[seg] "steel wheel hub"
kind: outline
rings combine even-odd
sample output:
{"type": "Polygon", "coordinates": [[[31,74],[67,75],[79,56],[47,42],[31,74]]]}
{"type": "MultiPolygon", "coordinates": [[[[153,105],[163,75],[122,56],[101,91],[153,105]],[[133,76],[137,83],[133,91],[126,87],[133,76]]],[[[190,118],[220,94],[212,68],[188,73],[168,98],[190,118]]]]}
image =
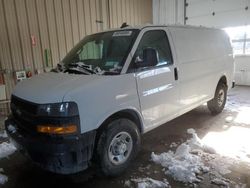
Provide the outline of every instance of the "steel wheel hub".
{"type": "Polygon", "coordinates": [[[220,106],[222,106],[224,102],[225,98],[225,95],[224,90],[221,89],[218,94],[218,98],[217,99],[219,107],[220,106]]]}
{"type": "Polygon", "coordinates": [[[113,138],[109,146],[108,156],[110,161],[114,164],[117,165],[119,165],[125,162],[129,157],[131,153],[133,145],[133,141],[132,138],[129,133],[125,132],[120,132],[113,138]]]}

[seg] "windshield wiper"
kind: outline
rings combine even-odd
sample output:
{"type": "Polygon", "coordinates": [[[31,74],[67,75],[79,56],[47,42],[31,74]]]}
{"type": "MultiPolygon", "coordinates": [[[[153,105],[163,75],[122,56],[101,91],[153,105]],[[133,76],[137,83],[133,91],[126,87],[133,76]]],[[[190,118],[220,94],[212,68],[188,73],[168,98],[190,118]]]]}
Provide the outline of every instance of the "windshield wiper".
{"type": "Polygon", "coordinates": [[[68,66],[67,70],[72,70],[84,73],[88,72],[90,74],[96,74],[96,72],[91,69],[93,68],[89,65],[87,65],[82,62],[77,62],[79,63],[70,63],[68,66]]]}
{"type": "Polygon", "coordinates": [[[84,70],[80,70],[75,68],[68,68],[70,69],[66,69],[64,72],[64,73],[75,74],[81,74],[90,75],[91,73],[83,69],[84,70]]]}

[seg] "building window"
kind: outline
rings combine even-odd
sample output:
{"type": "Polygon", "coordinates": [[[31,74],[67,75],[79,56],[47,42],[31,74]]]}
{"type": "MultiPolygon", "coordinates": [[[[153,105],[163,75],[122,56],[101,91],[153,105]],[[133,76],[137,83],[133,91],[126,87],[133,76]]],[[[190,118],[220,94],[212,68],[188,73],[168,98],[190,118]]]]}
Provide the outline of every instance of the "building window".
{"type": "Polygon", "coordinates": [[[234,27],[226,28],[224,29],[228,34],[231,40],[233,49],[235,55],[250,55],[250,25],[246,26],[244,26],[234,27]]]}

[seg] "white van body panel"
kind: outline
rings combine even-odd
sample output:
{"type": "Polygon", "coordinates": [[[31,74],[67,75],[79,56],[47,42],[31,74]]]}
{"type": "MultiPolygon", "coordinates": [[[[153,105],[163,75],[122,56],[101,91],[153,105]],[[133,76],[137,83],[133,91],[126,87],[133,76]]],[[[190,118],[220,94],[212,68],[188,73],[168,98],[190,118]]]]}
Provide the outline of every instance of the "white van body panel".
{"type": "Polygon", "coordinates": [[[179,115],[184,113],[208,101],[214,97],[215,90],[219,81],[222,76],[226,76],[228,88],[232,88],[233,76],[233,54],[229,39],[225,32],[221,30],[205,28],[185,27],[169,27],[177,56],[180,93],[180,98],[179,103],[180,109],[179,115]]]}
{"type": "Polygon", "coordinates": [[[20,98],[31,102],[40,104],[51,103],[55,103],[62,102],[64,94],[73,87],[74,88],[74,84],[77,79],[80,79],[84,77],[85,82],[88,83],[92,80],[93,80],[93,77],[87,77],[83,75],[66,74],[60,73],[55,73],[49,72],[51,73],[48,73],[37,75],[29,79],[19,82],[14,89],[12,93],[14,95],[20,98]]]}
{"type": "Polygon", "coordinates": [[[90,83],[82,86],[85,79],[77,79],[74,84],[75,88],[65,94],[63,101],[72,101],[77,102],[80,116],[81,128],[81,132],[86,132],[91,130],[96,129],[109,117],[117,112],[124,110],[132,110],[137,113],[138,117],[142,117],[140,114],[140,109],[139,100],[137,94],[137,88],[135,80],[134,74],[129,74],[120,75],[112,76],[101,76],[93,75],[93,77],[98,77],[103,79],[95,79],[90,83]]]}
{"type": "Polygon", "coordinates": [[[111,115],[122,110],[133,110],[140,118],[140,108],[137,93],[137,89],[134,74],[128,74],[112,76],[88,75],[80,75],[56,73],[46,73],[32,78],[32,79],[23,81],[18,84],[12,94],[33,103],[42,104],[62,102],[67,102],[69,101],[77,103],[80,116],[81,132],[87,132],[91,130],[96,129],[111,115]]]}
{"type": "Polygon", "coordinates": [[[61,73],[48,73],[39,75],[18,84],[12,94],[27,101],[42,104],[73,101],[77,103],[79,111],[81,128],[81,134],[96,129],[109,117],[122,110],[132,110],[137,114],[141,122],[141,129],[143,133],[148,131],[208,101],[213,98],[217,84],[222,76],[226,76],[228,88],[231,88],[233,69],[233,63],[232,50],[227,36],[222,30],[193,27],[177,26],[161,27],[150,27],[142,28],[127,58],[120,75],[105,76],[101,75],[81,75],[61,73]],[[169,66],[132,73],[127,73],[129,65],[140,41],[143,34],[149,30],[162,30],[166,31],[173,57],[173,65],[169,66]],[[174,77],[174,68],[178,69],[178,81],[174,77]]]}
{"type": "MultiPolygon", "coordinates": [[[[137,83],[138,95],[140,101],[141,109],[141,113],[143,117],[144,123],[144,131],[146,132],[156,127],[177,116],[179,109],[178,105],[179,97],[179,87],[176,86],[178,82],[174,80],[174,69],[176,66],[174,61],[173,65],[160,67],[148,70],[136,72],[135,77],[137,83]]],[[[157,29],[152,27],[148,27],[143,29],[138,36],[130,55],[131,59],[127,63],[129,64],[145,32],[155,30],[161,30],[165,32],[169,40],[171,47],[171,37],[168,36],[167,32],[166,27],[157,27],[157,29]]]]}

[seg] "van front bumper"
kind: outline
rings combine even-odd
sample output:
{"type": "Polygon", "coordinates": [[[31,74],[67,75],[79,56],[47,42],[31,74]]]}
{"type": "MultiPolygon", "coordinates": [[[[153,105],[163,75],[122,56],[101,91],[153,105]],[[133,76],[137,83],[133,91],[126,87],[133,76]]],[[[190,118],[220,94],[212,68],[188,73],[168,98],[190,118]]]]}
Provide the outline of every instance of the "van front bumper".
{"type": "Polygon", "coordinates": [[[19,129],[18,123],[13,117],[9,117],[5,122],[6,131],[14,145],[23,153],[29,157],[33,162],[39,166],[44,169],[55,173],[64,174],[72,174],[86,169],[89,167],[93,152],[96,131],[92,131],[79,135],[70,135],[63,137],[58,138],[56,137],[34,134],[29,134],[24,132],[23,130],[19,129]]]}

